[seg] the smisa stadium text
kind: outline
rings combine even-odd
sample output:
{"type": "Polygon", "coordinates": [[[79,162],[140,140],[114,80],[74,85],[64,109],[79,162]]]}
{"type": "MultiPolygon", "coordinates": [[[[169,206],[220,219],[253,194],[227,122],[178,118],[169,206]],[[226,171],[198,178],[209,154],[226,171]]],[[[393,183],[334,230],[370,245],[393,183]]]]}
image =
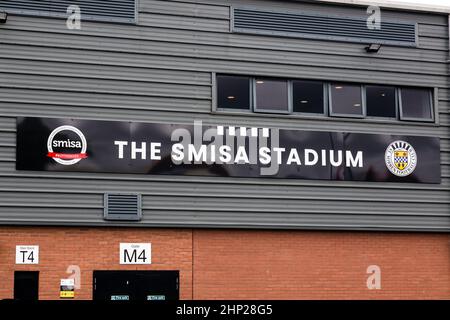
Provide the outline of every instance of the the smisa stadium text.
{"type": "Polygon", "coordinates": [[[196,146],[190,143],[186,148],[181,144],[174,144],[172,147],[172,160],[176,163],[186,159],[192,163],[196,163],[203,162],[208,163],[231,164],[258,164],[267,165],[273,162],[278,164],[314,166],[316,165],[327,166],[329,165],[337,167],[344,164],[347,167],[363,167],[363,151],[354,152],[347,150],[329,150],[323,149],[319,150],[275,147],[274,148],[262,147],[253,153],[247,152],[246,148],[242,146],[238,147],[235,151],[229,146],[225,145],[218,147],[214,145],[204,145],[196,146]]]}
{"type": "MultiPolygon", "coordinates": [[[[268,165],[272,163],[290,165],[319,166],[326,166],[330,165],[336,167],[344,165],[347,167],[363,167],[363,151],[359,151],[353,152],[349,150],[306,149],[274,147],[263,147],[257,148],[250,153],[245,146],[240,146],[233,148],[227,145],[208,145],[204,144],[200,145],[176,143],[171,146],[171,159],[174,164],[188,163],[246,164],[257,164],[268,165]]],[[[150,143],[148,147],[146,142],[139,143],[133,142],[129,143],[125,141],[114,141],[118,151],[117,155],[119,159],[124,159],[125,146],[132,145],[129,149],[131,159],[152,160],[161,160],[161,143],[150,143]]]]}

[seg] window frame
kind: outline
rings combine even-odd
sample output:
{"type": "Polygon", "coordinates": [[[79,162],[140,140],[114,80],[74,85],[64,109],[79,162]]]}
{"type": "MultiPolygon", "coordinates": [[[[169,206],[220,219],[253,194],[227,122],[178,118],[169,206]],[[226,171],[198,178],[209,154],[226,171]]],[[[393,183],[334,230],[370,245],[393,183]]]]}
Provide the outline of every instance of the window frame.
{"type": "Polygon", "coordinates": [[[363,86],[365,87],[364,94],[364,99],[366,106],[366,115],[365,119],[373,120],[377,120],[393,121],[397,122],[401,121],[399,115],[399,87],[390,85],[367,84],[366,84],[363,86]],[[371,116],[367,115],[367,88],[368,86],[389,87],[393,87],[395,90],[395,117],[385,117],[371,116]]]}
{"type": "Polygon", "coordinates": [[[366,119],[367,115],[366,109],[365,94],[365,87],[363,84],[359,84],[361,90],[360,95],[361,93],[361,104],[362,114],[353,114],[337,113],[333,112],[333,106],[332,99],[333,101],[332,95],[331,88],[334,84],[339,83],[351,85],[356,86],[358,86],[358,84],[354,84],[345,82],[328,82],[328,103],[329,115],[330,117],[345,118],[362,119],[366,119]]]}
{"type": "Polygon", "coordinates": [[[399,97],[398,95],[399,101],[399,120],[402,121],[418,122],[435,123],[435,117],[436,119],[435,110],[435,102],[437,98],[433,96],[437,94],[437,89],[433,90],[432,88],[426,87],[413,87],[401,86],[403,87],[398,87],[399,97]],[[410,117],[406,117],[403,115],[403,111],[402,90],[405,88],[418,88],[423,89],[428,91],[429,95],[430,109],[431,107],[430,112],[431,117],[430,119],[422,118],[410,117]]]}
{"type": "Polygon", "coordinates": [[[216,111],[234,112],[238,112],[253,113],[253,81],[254,77],[245,75],[235,74],[232,75],[220,73],[213,73],[213,80],[212,84],[213,94],[212,98],[213,102],[213,107],[214,105],[216,111]],[[217,79],[220,76],[243,77],[248,78],[249,84],[249,106],[245,109],[232,108],[220,107],[219,104],[218,93],[219,87],[217,79]]]}
{"type": "Polygon", "coordinates": [[[220,72],[211,72],[212,108],[212,113],[222,114],[263,117],[274,117],[286,119],[287,114],[292,119],[306,120],[345,121],[351,120],[363,123],[369,123],[395,125],[407,124],[414,121],[414,125],[423,126],[439,126],[439,115],[438,111],[439,107],[438,87],[405,85],[372,83],[355,83],[347,81],[317,79],[303,78],[287,78],[272,76],[261,76],[253,74],[245,74],[220,72]],[[289,111],[285,112],[273,110],[257,109],[256,111],[254,98],[255,94],[255,84],[256,78],[283,80],[288,81],[288,91],[289,111]],[[220,108],[218,105],[218,92],[217,75],[248,77],[250,82],[249,89],[249,109],[244,109],[220,108]],[[323,83],[324,91],[324,113],[305,113],[293,111],[293,81],[317,81],[323,83]],[[331,113],[332,109],[331,84],[339,83],[351,85],[361,85],[363,115],[339,114],[331,113]],[[432,119],[425,120],[421,118],[416,119],[412,118],[402,118],[401,113],[401,88],[417,88],[429,90],[430,94],[432,113],[432,119]],[[381,86],[394,87],[396,91],[396,118],[367,116],[367,97],[366,86],[381,86]]]}
{"type": "Polygon", "coordinates": [[[258,113],[264,113],[281,114],[285,115],[288,114],[292,114],[292,108],[293,110],[292,101],[292,80],[280,78],[270,77],[260,77],[254,76],[256,77],[252,77],[253,86],[252,84],[251,87],[253,88],[252,103],[253,108],[253,112],[258,113]],[[287,110],[285,111],[276,110],[260,108],[257,107],[256,89],[256,85],[257,79],[267,79],[267,81],[281,81],[286,82],[287,86],[288,101],[287,110]]]}
{"type": "Polygon", "coordinates": [[[294,80],[291,80],[292,84],[291,98],[292,102],[292,114],[295,115],[299,115],[307,117],[316,117],[321,118],[329,116],[328,109],[328,97],[327,86],[329,82],[320,80],[297,79],[296,79],[292,79],[294,80]],[[323,112],[321,113],[316,113],[298,112],[294,111],[294,107],[293,98],[294,95],[293,84],[296,81],[308,81],[313,82],[313,81],[322,83],[323,99],[323,112]]]}

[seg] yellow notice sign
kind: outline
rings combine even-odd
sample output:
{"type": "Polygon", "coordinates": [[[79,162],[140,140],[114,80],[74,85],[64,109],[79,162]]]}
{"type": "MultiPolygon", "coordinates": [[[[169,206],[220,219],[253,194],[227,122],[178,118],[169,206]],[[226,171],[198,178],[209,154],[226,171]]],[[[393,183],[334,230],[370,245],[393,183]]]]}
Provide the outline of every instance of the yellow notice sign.
{"type": "Polygon", "coordinates": [[[60,288],[60,298],[67,298],[69,299],[74,298],[74,279],[61,279],[60,288]]]}
{"type": "Polygon", "coordinates": [[[60,291],[60,298],[74,298],[74,291],[60,291]]]}

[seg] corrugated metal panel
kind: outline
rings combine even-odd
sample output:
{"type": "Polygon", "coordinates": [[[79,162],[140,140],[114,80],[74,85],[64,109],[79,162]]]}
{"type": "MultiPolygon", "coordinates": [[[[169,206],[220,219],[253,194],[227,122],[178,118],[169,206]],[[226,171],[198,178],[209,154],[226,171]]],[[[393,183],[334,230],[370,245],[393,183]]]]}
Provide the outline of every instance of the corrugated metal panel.
{"type": "MultiPolygon", "coordinates": [[[[82,30],[71,31],[61,28],[57,21],[50,19],[43,19],[27,17],[10,17],[7,24],[1,27],[5,30],[18,30],[56,33],[99,36],[105,38],[112,38],[146,40],[181,43],[189,43],[213,46],[222,46],[226,48],[250,48],[283,51],[290,51],[300,53],[308,53],[325,54],[333,56],[361,58],[361,45],[336,42],[330,47],[326,41],[312,41],[304,39],[275,37],[269,37],[254,35],[236,34],[212,32],[209,25],[204,29],[198,31],[179,29],[169,29],[154,27],[149,27],[146,33],[142,33],[138,26],[131,25],[119,27],[118,25],[109,25],[106,29],[99,23],[92,22],[84,24],[82,30]]],[[[397,47],[386,46],[375,56],[371,59],[391,59],[399,61],[412,60],[424,62],[428,61],[441,62],[446,60],[448,53],[435,50],[426,50],[422,43],[421,48],[397,47]]],[[[447,41],[445,27],[443,25],[437,34],[444,45],[447,41]]],[[[217,21],[211,18],[211,26],[217,21]]]]}
{"type": "Polygon", "coordinates": [[[444,232],[450,231],[448,227],[450,220],[448,217],[417,217],[411,216],[407,218],[393,214],[381,216],[357,215],[340,215],[328,214],[324,212],[320,214],[283,214],[275,212],[265,214],[257,213],[255,214],[247,213],[243,215],[236,213],[230,216],[224,216],[219,213],[217,214],[213,211],[201,213],[189,211],[182,211],[180,215],[175,219],[171,219],[176,211],[154,211],[150,212],[144,211],[145,218],[142,222],[151,221],[156,225],[165,225],[169,224],[179,226],[213,227],[219,224],[223,227],[236,227],[232,220],[239,219],[241,227],[250,228],[310,229],[333,230],[368,230],[401,231],[444,232]]]}
{"type": "Polygon", "coordinates": [[[159,13],[163,14],[181,16],[198,17],[212,19],[220,19],[229,21],[230,13],[229,6],[220,4],[214,5],[210,3],[205,4],[197,3],[192,3],[181,1],[175,4],[167,5],[167,1],[151,0],[139,1],[139,11],[142,13],[159,13]]]}
{"type": "MultiPolygon", "coordinates": [[[[243,194],[249,193],[249,198],[272,199],[295,199],[299,200],[310,199],[317,200],[320,206],[320,199],[340,199],[343,207],[353,200],[371,201],[375,203],[389,201],[415,203],[422,199],[427,203],[449,203],[449,179],[443,179],[442,185],[424,185],[404,184],[398,185],[386,184],[338,182],[332,184],[322,181],[302,181],[292,180],[279,182],[275,179],[241,179],[219,178],[215,180],[199,177],[143,176],[124,175],[116,176],[105,174],[95,174],[95,180],[92,182],[92,176],[72,173],[63,175],[41,173],[13,175],[1,172],[1,181],[5,184],[0,190],[5,193],[1,195],[5,200],[11,192],[26,192],[34,193],[39,192],[48,198],[58,197],[59,193],[78,194],[99,194],[99,199],[104,196],[99,191],[98,184],[102,184],[102,192],[115,192],[132,193],[138,190],[144,195],[164,195],[168,197],[182,196],[204,198],[215,198],[218,202],[225,201],[229,198],[242,198],[243,194]],[[42,188],[32,187],[37,184],[42,188]],[[56,190],[55,183],[59,186],[56,190]]],[[[67,208],[75,204],[71,201],[67,201],[67,208]]],[[[433,214],[432,210],[422,214],[424,215],[433,214]]]]}
{"type": "Polygon", "coordinates": [[[147,26],[162,27],[170,29],[201,30],[209,30],[215,32],[229,32],[229,21],[225,20],[220,20],[216,19],[193,17],[177,16],[167,15],[148,13],[141,13],[139,17],[139,24],[142,26],[147,26]]]}
{"type": "Polygon", "coordinates": [[[441,150],[446,152],[450,152],[450,139],[441,139],[441,150]]]}
{"type": "Polygon", "coordinates": [[[301,37],[336,40],[354,42],[391,44],[409,46],[416,46],[416,23],[405,23],[382,21],[382,25],[380,29],[369,29],[367,26],[367,18],[362,19],[307,13],[279,11],[267,11],[259,9],[239,8],[234,8],[233,13],[233,32],[256,33],[279,36],[301,37]]]}
{"type": "MultiPolygon", "coordinates": [[[[203,58],[162,55],[145,55],[141,53],[128,53],[126,63],[131,66],[138,67],[159,66],[160,68],[202,71],[213,70],[221,73],[256,74],[270,76],[290,77],[294,78],[298,77],[316,79],[324,79],[333,80],[395,84],[444,87],[448,84],[446,75],[436,76],[423,76],[420,81],[415,77],[411,77],[411,72],[401,72],[393,73],[387,70],[380,60],[378,64],[380,68],[370,68],[372,62],[368,65],[353,68],[349,65],[347,68],[341,67],[337,64],[328,67],[320,66],[320,61],[324,61],[324,57],[320,56],[314,62],[315,66],[306,65],[299,58],[298,63],[283,64],[278,55],[278,64],[270,63],[270,60],[254,62],[248,57],[249,61],[245,62],[238,58],[220,59],[215,55],[203,58]],[[370,77],[367,77],[367,69],[370,69],[370,77]]],[[[31,47],[3,44],[0,47],[0,53],[2,57],[60,62],[72,59],[78,63],[124,65],[124,53],[110,51],[100,52],[94,50],[68,49],[52,47],[31,47]]],[[[427,69],[422,69],[425,73],[427,69]]],[[[411,68],[414,68],[412,63],[411,68]]]]}
{"type": "Polygon", "coordinates": [[[38,63],[32,60],[4,59],[0,58],[0,69],[2,73],[19,74],[42,75],[49,75],[59,77],[71,77],[74,79],[81,79],[80,82],[84,78],[135,81],[144,82],[184,84],[194,84],[202,86],[211,86],[211,74],[204,72],[147,68],[144,67],[138,68],[123,66],[101,65],[97,64],[94,69],[92,65],[74,62],[70,63],[64,62],[42,61],[38,63]],[[76,74],[71,70],[77,69],[76,74]]]}
{"type": "Polygon", "coordinates": [[[444,51],[448,50],[448,43],[449,42],[444,39],[440,38],[422,37],[420,41],[420,45],[421,47],[425,47],[429,49],[444,51]]]}
{"type": "Polygon", "coordinates": [[[211,99],[211,85],[207,85],[203,86],[199,84],[182,84],[146,81],[117,80],[78,78],[69,78],[57,76],[11,74],[4,74],[0,72],[0,87],[5,88],[26,88],[34,90],[45,90],[88,93],[104,93],[116,95],[121,94],[146,97],[147,96],[165,97],[169,96],[178,98],[203,99],[211,99]]]}
{"type": "MultiPolygon", "coordinates": [[[[0,93],[2,96],[0,99],[0,114],[5,115],[25,114],[23,113],[36,114],[45,113],[49,115],[60,116],[64,114],[75,114],[86,117],[95,117],[96,113],[101,112],[105,112],[106,109],[119,117],[133,118],[133,114],[129,113],[131,110],[137,114],[147,111],[155,110],[177,112],[181,111],[195,113],[193,114],[210,111],[211,99],[203,99],[173,98],[146,95],[148,96],[138,96],[123,94],[119,94],[113,95],[105,94],[74,92],[57,92],[50,90],[32,90],[8,88],[0,88],[0,93]],[[44,92],[47,92],[47,96],[43,99],[44,92]],[[15,110],[8,109],[15,106],[15,110]]],[[[146,120],[151,119],[147,114],[146,120]]]]}
{"type": "MultiPolygon", "coordinates": [[[[326,12],[327,8],[308,3],[277,1],[202,1],[198,0],[174,1],[140,0],[144,22],[153,26],[120,25],[85,22],[82,29],[75,32],[61,27],[57,20],[10,15],[7,23],[0,26],[0,65],[3,80],[0,93],[0,224],[86,225],[106,225],[111,223],[103,220],[103,193],[140,193],[143,201],[143,220],[138,222],[113,222],[114,225],[143,226],[281,228],[426,231],[450,231],[450,165],[444,163],[450,162],[449,100],[447,18],[435,15],[387,12],[382,16],[390,20],[419,22],[420,48],[384,46],[378,54],[369,58],[364,56],[361,44],[333,42],[331,47],[326,41],[226,33],[228,22],[227,5],[262,5],[283,10],[302,9],[326,12]],[[22,172],[14,170],[16,115],[173,123],[190,123],[194,120],[202,120],[207,124],[254,125],[303,130],[322,130],[436,136],[441,138],[442,183],[437,185],[415,184],[336,182],[299,180],[253,179],[47,172],[22,172]],[[312,119],[260,114],[211,114],[211,72],[221,72],[407,85],[426,85],[439,88],[440,126],[405,123],[377,123],[351,119],[312,119]],[[177,25],[177,16],[184,17],[177,25]]],[[[339,7],[335,14],[358,16],[360,12],[339,7]]]]}
{"type": "Polygon", "coordinates": [[[446,26],[441,26],[426,24],[419,24],[418,27],[419,36],[426,37],[439,38],[444,39],[448,39],[449,34],[448,29],[446,26]]]}
{"type": "MultiPolygon", "coordinates": [[[[289,229],[336,230],[399,231],[442,232],[450,232],[448,226],[450,222],[447,217],[411,217],[398,216],[394,214],[381,216],[355,215],[313,214],[282,214],[275,212],[264,214],[240,213],[224,216],[213,211],[201,212],[181,210],[171,211],[149,211],[143,210],[143,220],[139,222],[114,222],[114,226],[121,226],[144,227],[150,226],[159,227],[177,227],[214,228],[218,227],[227,228],[289,229]]],[[[52,225],[105,226],[106,222],[102,220],[102,209],[88,209],[65,208],[65,215],[61,215],[61,208],[45,208],[33,207],[29,208],[11,207],[0,207],[0,216],[7,214],[11,216],[9,220],[0,222],[4,225],[12,224],[41,225],[52,225]]]]}
{"type": "MultiPolygon", "coordinates": [[[[285,52],[281,54],[276,51],[261,52],[261,50],[245,48],[228,48],[224,45],[215,47],[191,44],[183,44],[168,42],[140,41],[124,39],[110,39],[106,40],[99,37],[56,34],[45,44],[40,43],[36,37],[38,33],[32,32],[14,31],[4,31],[2,42],[12,42],[12,38],[17,43],[26,43],[30,45],[40,45],[46,47],[65,47],[79,49],[113,52],[127,52],[131,54],[143,54],[162,55],[185,58],[202,58],[206,59],[217,57],[226,49],[229,60],[247,62],[268,62],[282,64],[312,66],[318,66],[317,53],[304,53],[300,62],[296,52],[285,52]],[[66,41],[70,41],[71,45],[67,45],[66,41]]],[[[445,75],[445,71],[440,66],[439,62],[423,62],[419,65],[415,66],[404,61],[388,61],[380,59],[374,59],[370,56],[348,57],[337,57],[332,55],[328,57],[324,54],[323,67],[338,68],[351,68],[365,70],[380,70],[382,66],[389,67],[393,71],[408,73],[415,72],[415,73],[438,74],[445,75]]]]}
{"type": "Polygon", "coordinates": [[[0,129],[0,146],[15,146],[15,133],[9,132],[2,132],[0,129]]]}
{"type": "MultiPolygon", "coordinates": [[[[444,138],[449,138],[449,131],[448,126],[420,125],[406,125],[402,123],[392,125],[370,121],[353,121],[343,118],[326,118],[322,120],[318,118],[286,117],[287,116],[253,115],[249,116],[220,114],[208,115],[201,113],[168,112],[158,111],[158,105],[153,105],[146,110],[135,110],[126,106],[121,109],[111,108],[107,110],[100,108],[95,108],[70,106],[62,108],[58,105],[48,106],[44,104],[12,104],[0,103],[0,107],[5,106],[5,109],[0,109],[0,115],[5,116],[29,116],[70,117],[74,115],[78,118],[85,119],[99,119],[99,114],[103,114],[101,119],[106,120],[139,121],[183,124],[188,123],[192,124],[194,120],[202,120],[205,125],[214,124],[223,124],[239,126],[253,126],[256,122],[260,126],[284,129],[323,131],[335,130],[339,131],[383,134],[387,132],[395,134],[433,136],[444,138]],[[16,109],[7,106],[19,106],[16,109]]],[[[7,119],[7,127],[15,131],[15,118],[0,118],[0,120],[7,119]],[[8,122],[14,122],[13,126],[8,122]]]]}
{"type": "Polygon", "coordinates": [[[0,3],[0,9],[14,14],[33,15],[56,17],[68,17],[67,10],[69,6],[76,5],[80,7],[81,11],[82,19],[103,21],[126,22],[134,22],[136,7],[135,0],[110,0],[106,1],[102,0],[2,0],[0,3]]]}
{"type": "MultiPolygon", "coordinates": [[[[320,13],[326,15],[330,15],[331,12],[333,16],[356,17],[367,16],[366,11],[367,7],[359,6],[328,6],[322,2],[314,1],[288,1],[282,1],[273,0],[269,1],[261,0],[187,0],[191,2],[209,4],[228,4],[237,7],[244,7],[259,8],[265,10],[296,11],[320,13]]],[[[382,17],[388,21],[415,21],[419,23],[424,23],[440,25],[447,25],[448,16],[444,13],[440,14],[430,14],[421,12],[390,10],[382,10],[382,17]]],[[[185,2],[184,0],[172,0],[177,1],[185,2]]]]}
{"type": "MultiPolygon", "coordinates": [[[[339,215],[358,215],[362,212],[367,215],[378,216],[384,216],[390,210],[399,216],[424,216],[447,217],[448,202],[443,203],[414,201],[413,210],[406,205],[412,201],[375,201],[376,206],[367,207],[367,199],[353,200],[353,205],[351,209],[340,206],[342,199],[329,200],[325,197],[315,200],[303,199],[299,197],[294,199],[279,197],[262,198],[261,195],[248,199],[243,196],[223,197],[225,198],[186,196],[182,197],[149,195],[144,195],[143,209],[149,211],[169,211],[184,210],[194,212],[210,212],[212,207],[221,204],[214,211],[225,219],[227,215],[239,214],[239,212],[258,213],[264,214],[277,212],[281,214],[285,213],[296,214],[319,214],[323,213],[339,215]],[[431,213],[424,213],[430,205],[434,205],[437,209],[431,213]],[[321,206],[317,207],[317,201],[321,202],[321,206]]],[[[68,194],[59,194],[46,198],[41,202],[38,197],[26,199],[18,204],[16,203],[22,197],[2,199],[1,207],[16,207],[81,208],[104,209],[106,215],[137,215],[140,208],[139,195],[105,194],[105,206],[93,195],[79,194],[72,197],[68,194]],[[66,203],[72,198],[70,206],[66,203]]]]}
{"type": "MultiPolygon", "coordinates": [[[[434,204],[450,204],[450,197],[448,197],[448,191],[439,186],[435,186],[434,192],[425,193],[419,189],[415,189],[409,185],[404,189],[409,191],[402,197],[398,197],[400,191],[396,191],[380,188],[374,193],[372,188],[359,188],[341,183],[335,184],[342,187],[338,190],[323,185],[315,185],[305,189],[303,185],[291,186],[281,186],[276,190],[272,190],[271,185],[258,185],[233,183],[233,181],[211,183],[204,179],[200,181],[166,181],[165,176],[158,180],[140,180],[136,182],[142,192],[145,207],[148,209],[157,199],[161,198],[167,201],[175,194],[191,201],[200,197],[209,201],[216,200],[226,202],[236,199],[241,200],[243,196],[241,190],[245,191],[245,198],[254,201],[269,202],[273,200],[278,201],[318,201],[323,200],[340,202],[356,200],[360,202],[367,202],[380,203],[384,205],[391,202],[395,204],[403,203],[434,204]],[[187,190],[186,184],[192,185],[192,190],[187,190]]],[[[53,191],[53,197],[42,197],[52,189],[35,190],[35,188],[22,188],[16,185],[0,187],[2,204],[6,206],[14,206],[19,202],[29,205],[38,202],[43,205],[68,206],[68,198],[73,199],[69,204],[85,206],[91,208],[103,208],[103,195],[98,193],[98,187],[88,183],[85,189],[81,188],[84,180],[82,176],[74,180],[70,175],[58,180],[62,188],[53,191]],[[66,182],[71,178],[75,183],[72,189],[66,182]],[[23,199],[23,191],[27,191],[27,198],[23,199]]],[[[105,187],[108,192],[117,192],[118,187],[106,180],[105,187]]],[[[121,180],[126,190],[132,189],[131,178],[121,180]]],[[[0,162],[0,170],[3,178],[7,162],[0,162]]],[[[100,181],[104,181],[105,175],[95,176],[100,181]]],[[[52,176],[48,176],[43,178],[51,180],[52,176]]]]}
{"type": "Polygon", "coordinates": [[[104,196],[104,220],[116,220],[135,221],[139,221],[141,218],[141,196],[138,194],[114,194],[106,193],[104,196]]]}

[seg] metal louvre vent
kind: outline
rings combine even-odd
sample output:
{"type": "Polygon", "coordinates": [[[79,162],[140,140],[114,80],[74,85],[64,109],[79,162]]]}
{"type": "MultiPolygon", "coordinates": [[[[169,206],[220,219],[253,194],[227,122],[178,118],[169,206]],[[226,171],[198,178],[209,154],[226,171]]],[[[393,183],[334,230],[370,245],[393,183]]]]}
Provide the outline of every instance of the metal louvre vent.
{"type": "Polygon", "coordinates": [[[104,219],[107,220],[134,220],[132,221],[140,220],[142,215],[141,210],[141,195],[135,194],[104,194],[104,219]]]}
{"type": "Polygon", "coordinates": [[[369,29],[365,18],[355,18],[321,15],[309,13],[294,13],[256,10],[252,9],[234,8],[233,13],[233,32],[283,36],[290,37],[321,39],[352,42],[371,43],[389,44],[405,46],[417,46],[417,28],[415,23],[403,23],[382,21],[380,30],[375,30],[369,29]]]}
{"type": "Polygon", "coordinates": [[[68,17],[67,8],[71,5],[76,5],[80,7],[81,11],[81,19],[103,21],[130,23],[135,22],[135,0],[0,0],[0,11],[5,11],[12,14],[31,15],[58,17],[68,17]]]}

